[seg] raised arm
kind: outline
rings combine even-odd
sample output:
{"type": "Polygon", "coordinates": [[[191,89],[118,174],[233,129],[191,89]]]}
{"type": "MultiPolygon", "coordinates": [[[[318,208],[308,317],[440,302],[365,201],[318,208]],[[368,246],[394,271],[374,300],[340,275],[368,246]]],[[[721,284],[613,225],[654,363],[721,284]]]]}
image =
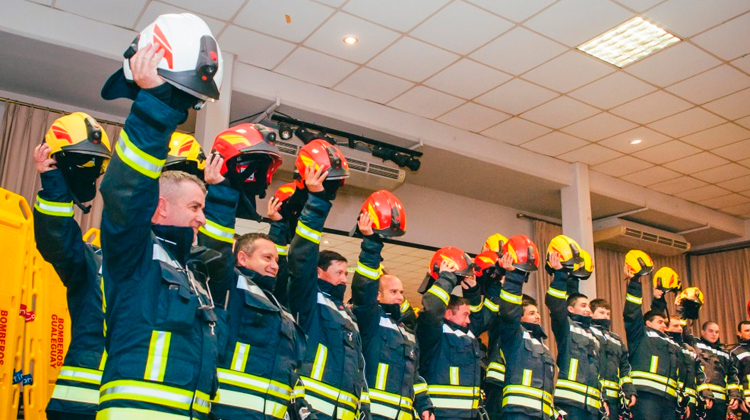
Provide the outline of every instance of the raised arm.
{"type": "Polygon", "coordinates": [[[363,341],[363,347],[367,347],[379,327],[380,309],[377,298],[380,284],[380,272],[381,252],[384,244],[373,234],[371,216],[367,213],[362,213],[358,224],[360,232],[364,235],[361,246],[361,250],[356,270],[353,277],[352,288],[353,312],[356,316],[363,341]]]}
{"type": "Polygon", "coordinates": [[[289,231],[290,221],[282,217],[280,210],[282,204],[276,197],[272,197],[268,203],[268,217],[271,221],[269,231],[269,236],[276,246],[279,258],[278,262],[279,268],[273,293],[277,300],[285,307],[289,308],[288,297],[289,270],[288,267],[289,231]]]}
{"type": "Polygon", "coordinates": [[[426,367],[433,358],[432,356],[439,345],[443,332],[444,316],[450,301],[450,293],[454,288],[458,280],[457,276],[447,268],[447,264],[444,261],[440,268],[440,272],[438,278],[423,296],[422,301],[424,309],[420,314],[417,320],[417,327],[416,331],[420,350],[420,364],[426,367]]]}
{"type": "Polygon", "coordinates": [[[642,339],[645,334],[645,327],[644,318],[642,310],[642,286],[640,280],[640,276],[634,276],[629,281],[627,287],[627,291],[623,314],[626,331],[627,342],[631,349],[635,347],[642,339]]]}

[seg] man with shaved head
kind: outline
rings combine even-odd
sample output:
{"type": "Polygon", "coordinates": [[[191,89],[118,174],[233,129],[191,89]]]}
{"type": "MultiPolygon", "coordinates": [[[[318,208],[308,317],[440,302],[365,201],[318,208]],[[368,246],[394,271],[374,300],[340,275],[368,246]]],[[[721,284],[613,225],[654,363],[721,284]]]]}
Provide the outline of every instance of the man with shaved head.
{"type": "Polygon", "coordinates": [[[403,322],[401,307],[405,302],[403,285],[400,279],[394,275],[383,273],[381,269],[381,252],[383,244],[379,236],[373,232],[371,215],[362,212],[358,225],[359,231],[364,235],[360,256],[354,276],[352,286],[353,312],[356,316],[362,338],[366,369],[365,376],[369,387],[370,409],[373,419],[381,420],[390,419],[411,419],[415,410],[420,416],[421,420],[434,420],[433,408],[427,393],[427,385],[418,373],[419,350],[413,332],[403,322]]]}

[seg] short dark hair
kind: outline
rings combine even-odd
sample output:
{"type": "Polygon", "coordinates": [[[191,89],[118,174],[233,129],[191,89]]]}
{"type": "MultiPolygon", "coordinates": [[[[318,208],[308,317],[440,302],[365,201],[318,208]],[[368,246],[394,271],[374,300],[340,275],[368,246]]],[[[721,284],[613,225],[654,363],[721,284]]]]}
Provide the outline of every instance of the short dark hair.
{"type": "Polygon", "coordinates": [[[524,294],[523,293],[522,302],[522,309],[524,309],[528,306],[532,305],[537,307],[538,309],[538,304],[536,300],[532,297],[528,295],[524,294]]]}
{"type": "Polygon", "coordinates": [[[741,329],[743,325],[750,325],[750,321],[746,320],[742,320],[744,321],[740,321],[737,326],[737,332],[741,332],[741,329]]]}
{"type": "Polygon", "coordinates": [[[328,250],[324,250],[319,253],[318,263],[318,267],[324,271],[328,269],[334,261],[340,261],[338,262],[348,263],[348,260],[342,255],[334,251],[328,250]]]}
{"type": "Polygon", "coordinates": [[[237,261],[240,250],[246,254],[246,255],[251,256],[254,251],[255,242],[260,239],[272,241],[268,235],[264,233],[249,233],[240,236],[235,242],[234,247],[234,256],[237,261]]]}
{"type": "Polygon", "coordinates": [[[716,322],[712,321],[706,321],[706,322],[702,324],[701,330],[704,331],[710,326],[708,325],[715,324],[718,328],[718,324],[716,322]]]}
{"type": "Polygon", "coordinates": [[[593,299],[590,303],[590,308],[592,312],[596,311],[596,309],[600,308],[600,307],[605,309],[611,311],[611,307],[610,303],[606,300],[601,298],[593,299]]]}
{"type": "Polygon", "coordinates": [[[577,302],[578,300],[583,299],[587,299],[589,298],[585,295],[580,293],[574,293],[569,295],[566,302],[567,306],[574,306],[577,302]]]}
{"type": "Polygon", "coordinates": [[[455,295],[451,295],[450,298],[447,309],[448,309],[454,312],[461,306],[464,305],[469,305],[470,303],[469,302],[466,298],[455,295]]]}
{"type": "Polygon", "coordinates": [[[644,314],[644,318],[646,322],[652,322],[656,317],[660,317],[666,320],[666,315],[664,312],[656,310],[649,310],[644,314]]]}

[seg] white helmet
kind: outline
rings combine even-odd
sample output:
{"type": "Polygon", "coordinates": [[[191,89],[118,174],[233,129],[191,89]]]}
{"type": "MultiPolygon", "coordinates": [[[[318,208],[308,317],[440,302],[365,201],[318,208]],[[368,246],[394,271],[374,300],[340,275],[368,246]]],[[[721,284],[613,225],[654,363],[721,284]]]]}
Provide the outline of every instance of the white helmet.
{"type": "Polygon", "coordinates": [[[205,101],[218,99],[223,77],[223,61],[221,51],[209,28],[201,18],[189,13],[161,15],[141,32],[124,53],[123,68],[110,77],[102,91],[102,96],[106,99],[113,99],[123,97],[134,99],[138,91],[137,86],[134,86],[129,60],[138,50],[150,43],[159,43],[165,52],[164,58],[158,63],[157,73],[173,86],[199,99],[201,107],[205,101]],[[123,86],[121,80],[130,82],[123,86]]]}

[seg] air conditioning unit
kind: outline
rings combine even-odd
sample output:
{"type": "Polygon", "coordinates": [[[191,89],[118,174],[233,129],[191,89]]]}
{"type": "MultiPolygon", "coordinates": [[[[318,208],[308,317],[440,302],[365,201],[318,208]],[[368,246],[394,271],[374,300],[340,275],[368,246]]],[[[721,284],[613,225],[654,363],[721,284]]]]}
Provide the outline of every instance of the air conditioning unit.
{"type": "MultiPolygon", "coordinates": [[[[358,189],[367,192],[371,192],[384,189],[392,191],[402,185],[406,176],[405,171],[397,167],[389,165],[384,162],[375,162],[372,157],[364,152],[340,147],[346,158],[349,165],[350,175],[344,188],[349,189],[358,189]]],[[[279,170],[291,175],[295,169],[294,164],[297,155],[302,145],[284,141],[277,140],[276,145],[283,157],[283,162],[279,170]]]]}
{"type": "Polygon", "coordinates": [[[618,250],[627,251],[631,249],[639,249],[649,254],[665,256],[672,256],[685,253],[690,250],[691,244],[681,235],[669,232],[615,217],[605,219],[594,221],[593,226],[594,242],[604,247],[618,250]]]}

